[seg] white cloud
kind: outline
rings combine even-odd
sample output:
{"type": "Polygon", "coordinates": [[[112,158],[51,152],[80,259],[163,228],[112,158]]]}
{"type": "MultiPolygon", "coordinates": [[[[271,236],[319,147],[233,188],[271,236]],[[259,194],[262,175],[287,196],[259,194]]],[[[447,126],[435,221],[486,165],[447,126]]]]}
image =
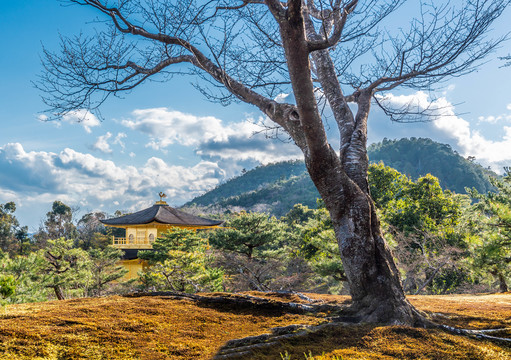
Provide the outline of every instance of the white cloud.
{"type": "Polygon", "coordinates": [[[456,88],[455,84],[449,84],[442,92],[442,94],[443,96],[447,96],[449,92],[451,92],[456,88]]]}
{"type": "MultiPolygon", "coordinates": [[[[113,151],[108,141],[113,137],[113,133],[107,132],[106,134],[98,137],[96,141],[92,146],[93,149],[98,150],[106,154],[112,153],[113,151]]],[[[117,134],[112,142],[112,144],[120,146],[124,151],[125,147],[125,143],[122,140],[128,136],[124,133],[121,132],[117,134]]]]}
{"type": "MultiPolygon", "coordinates": [[[[149,137],[149,142],[145,145],[159,151],[175,143],[194,147],[197,154],[205,159],[228,159],[234,161],[244,161],[249,160],[265,164],[271,162],[300,158],[302,154],[294,144],[284,142],[278,139],[268,139],[264,132],[265,126],[270,125],[268,118],[260,117],[256,120],[249,117],[244,121],[226,124],[221,120],[211,116],[201,117],[161,108],[149,109],[133,111],[134,119],[121,121],[123,125],[131,129],[146,133],[149,137]]],[[[283,99],[288,95],[282,94],[283,99]]]]}
{"type": "Polygon", "coordinates": [[[130,129],[140,131],[150,136],[150,142],[146,145],[156,150],[164,148],[175,143],[187,146],[196,146],[202,142],[207,141],[219,141],[226,138],[225,130],[227,130],[223,125],[221,120],[211,116],[200,117],[164,108],[154,108],[133,111],[134,119],[130,120],[123,120],[122,124],[130,129]]]}
{"type": "Polygon", "coordinates": [[[12,201],[17,202],[19,198],[17,193],[14,191],[7,189],[1,189],[0,187],[0,203],[4,203],[12,201]]]}
{"type": "Polygon", "coordinates": [[[108,141],[112,136],[113,135],[109,132],[105,133],[107,134],[98,137],[96,142],[92,145],[92,148],[100,151],[104,153],[112,153],[112,150],[108,142],[108,141]]]}
{"type": "Polygon", "coordinates": [[[91,128],[93,127],[100,126],[100,122],[98,118],[93,114],[85,109],[80,109],[82,110],[77,110],[70,112],[62,117],[62,121],[74,124],[80,124],[84,129],[87,133],[91,133],[91,128]]]}
{"type": "MultiPolygon", "coordinates": [[[[414,94],[397,96],[391,94],[386,96],[384,101],[390,105],[398,107],[409,106],[417,110],[426,109],[436,118],[432,123],[432,127],[446,136],[455,141],[462,155],[467,156],[471,155],[476,157],[477,161],[486,166],[491,166],[494,171],[500,172],[502,167],[509,164],[511,160],[511,126],[503,126],[501,129],[502,137],[497,140],[489,139],[482,135],[478,129],[473,129],[473,124],[461,117],[456,115],[454,106],[445,98],[441,98],[431,101],[426,93],[419,91],[414,94]]],[[[499,119],[499,117],[479,117],[479,121],[495,124],[499,119]]]]}
{"type": "Polygon", "coordinates": [[[125,147],[125,143],[121,140],[127,137],[127,134],[121,132],[117,134],[113,142],[113,144],[116,144],[119,145],[124,151],[125,147]]]}
{"type": "Polygon", "coordinates": [[[280,103],[284,103],[289,96],[291,94],[287,93],[280,93],[282,94],[278,94],[274,99],[275,102],[280,103]]]}
{"type": "MultiPolygon", "coordinates": [[[[287,135],[284,134],[284,139],[276,139],[272,138],[273,134],[271,130],[268,137],[264,130],[272,125],[268,118],[261,116],[257,120],[250,117],[243,123],[233,124],[229,131],[224,132],[228,135],[221,141],[208,141],[201,144],[195,152],[199,155],[208,158],[212,158],[239,161],[245,161],[252,160],[262,164],[300,158],[303,156],[297,146],[290,142],[282,140],[287,140],[287,135]]],[[[282,134],[282,129],[279,133],[282,134]]]]}
{"type": "Polygon", "coordinates": [[[487,116],[479,116],[478,118],[479,122],[484,122],[492,124],[495,124],[501,121],[507,121],[511,120],[511,114],[500,114],[502,115],[494,116],[493,115],[487,116]]]}
{"type": "MultiPolygon", "coordinates": [[[[54,200],[59,199],[71,205],[80,205],[92,208],[102,208],[111,212],[119,208],[134,210],[133,206],[149,205],[155,200],[157,192],[162,191],[169,195],[171,204],[178,205],[214,187],[225,178],[225,172],[215,163],[203,160],[191,167],[169,165],[160,158],[153,157],[140,166],[118,166],[113,161],[100,159],[90,154],[83,153],[67,148],[59,153],[39,151],[26,152],[20,143],[11,143],[0,147],[0,200],[15,200],[26,209],[46,203],[48,209],[54,200]]],[[[45,215],[41,211],[40,216],[45,215]]]]}

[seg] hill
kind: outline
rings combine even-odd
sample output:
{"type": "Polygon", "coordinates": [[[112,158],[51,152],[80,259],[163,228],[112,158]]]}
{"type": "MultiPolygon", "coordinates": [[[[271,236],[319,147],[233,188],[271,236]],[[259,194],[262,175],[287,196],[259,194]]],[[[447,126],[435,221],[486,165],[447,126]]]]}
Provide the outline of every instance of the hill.
{"type": "MultiPolygon", "coordinates": [[[[288,161],[258,167],[230,180],[225,183],[185,204],[184,207],[190,211],[194,206],[225,209],[245,209],[255,211],[265,211],[278,216],[284,215],[297,203],[301,203],[310,207],[315,207],[319,195],[307,173],[303,161],[288,161]]],[[[437,143],[430,139],[412,138],[397,140],[388,140],[369,146],[368,152],[371,163],[381,161],[414,179],[430,173],[439,178],[442,187],[458,193],[465,193],[465,187],[474,188],[484,194],[492,188],[488,180],[489,175],[496,175],[477,164],[462,157],[448,145],[437,143]]]]}
{"type": "MultiPolygon", "coordinates": [[[[265,304],[253,301],[228,306],[215,300],[222,296],[233,300],[246,299],[247,295],[220,294],[203,294],[201,302],[163,294],[156,296],[87,298],[28,304],[8,305],[0,316],[0,359],[20,360],[25,359],[168,359],[181,360],[221,358],[236,359],[305,359],[304,354],[312,354],[311,360],[348,359],[511,359],[511,348],[508,342],[497,342],[455,335],[442,331],[396,326],[354,325],[339,323],[298,333],[288,337],[282,334],[284,326],[299,324],[306,326],[324,323],[331,312],[292,313],[278,309],[287,305],[292,308],[288,302],[310,304],[297,296],[288,294],[250,293],[254,299],[272,300],[265,304]],[[271,333],[265,337],[244,339],[245,345],[259,341],[259,346],[243,348],[244,356],[221,357],[220,352],[228,353],[230,340],[271,333]]],[[[499,332],[490,335],[509,338],[511,322],[510,294],[486,295],[411,296],[410,301],[421,310],[429,314],[436,322],[451,326],[473,329],[504,328],[499,332]]],[[[341,296],[307,294],[315,302],[332,307],[345,306],[349,298],[341,296]]]]}
{"type": "Polygon", "coordinates": [[[231,197],[263,189],[267,185],[273,184],[291,177],[303,175],[306,171],[305,165],[303,161],[295,160],[297,161],[289,161],[259,166],[249,171],[245,172],[241,175],[233,178],[200,196],[196,197],[185,205],[186,206],[193,204],[205,206],[220,203],[221,201],[231,197]]]}
{"type": "Polygon", "coordinates": [[[376,162],[382,161],[386,165],[392,167],[415,180],[419,177],[429,173],[438,178],[442,187],[458,193],[465,193],[465,188],[475,188],[482,193],[490,191],[492,187],[488,180],[488,176],[497,176],[493,172],[472,161],[465,159],[452,149],[450,145],[438,143],[426,138],[407,138],[398,140],[389,140],[385,139],[381,142],[373,144],[368,147],[368,154],[371,161],[376,162]]]}

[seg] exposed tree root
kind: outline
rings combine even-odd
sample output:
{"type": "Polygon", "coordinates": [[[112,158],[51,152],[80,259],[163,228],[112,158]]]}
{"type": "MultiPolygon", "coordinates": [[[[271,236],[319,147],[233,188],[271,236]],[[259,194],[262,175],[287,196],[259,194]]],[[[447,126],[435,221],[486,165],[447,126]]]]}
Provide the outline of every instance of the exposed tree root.
{"type": "Polygon", "coordinates": [[[494,329],[486,329],[478,330],[479,332],[484,334],[485,333],[492,333],[506,331],[510,331],[511,329],[511,328],[496,328],[494,329]]]}
{"type": "MultiPolygon", "coordinates": [[[[231,340],[224,345],[213,359],[215,360],[236,359],[248,356],[255,350],[259,350],[263,348],[268,348],[279,345],[280,341],[309,336],[313,333],[329,328],[362,325],[363,323],[357,324],[334,321],[314,326],[308,325],[292,325],[284,327],[271,329],[271,333],[231,340]]],[[[430,323],[426,328],[438,329],[452,334],[490,341],[500,343],[511,344],[511,339],[486,335],[485,333],[504,331],[509,329],[495,329],[477,330],[459,329],[444,325],[430,323]]]]}
{"type": "Polygon", "coordinates": [[[405,298],[401,299],[393,299],[387,300],[383,298],[369,298],[353,303],[349,306],[342,309],[340,313],[341,317],[340,320],[345,322],[366,323],[377,323],[391,325],[399,325],[417,327],[428,327],[430,322],[427,318],[426,314],[417,309],[412,305],[405,298]]]}
{"type": "Polygon", "coordinates": [[[275,293],[280,294],[290,294],[298,296],[301,299],[311,304],[324,302],[323,300],[317,299],[313,299],[309,297],[302,293],[294,291],[290,290],[292,291],[275,291],[275,293]]]}
{"type": "Polygon", "coordinates": [[[461,329],[445,325],[438,324],[434,324],[436,329],[440,329],[453,334],[465,336],[479,339],[488,340],[494,342],[500,343],[511,344],[511,338],[505,338],[488,335],[486,333],[494,333],[509,330],[508,328],[485,329],[481,330],[461,329]]]}
{"type": "Polygon", "coordinates": [[[235,359],[252,354],[252,350],[258,350],[262,348],[270,347],[278,345],[280,341],[307,336],[312,333],[322,330],[328,327],[341,326],[345,326],[348,324],[335,322],[331,322],[315,326],[307,325],[292,325],[284,327],[279,327],[271,329],[271,333],[264,334],[257,336],[252,336],[228,341],[219,351],[213,360],[235,359]]]}
{"type": "Polygon", "coordinates": [[[204,304],[215,305],[226,305],[238,308],[257,308],[261,310],[274,311],[278,311],[297,314],[316,313],[323,312],[328,313],[341,311],[344,307],[340,306],[327,304],[311,304],[309,305],[291,302],[287,302],[242,294],[214,294],[206,296],[176,292],[151,292],[145,293],[144,292],[125,295],[128,297],[157,296],[172,299],[185,299],[204,304]]]}
{"type": "MultiPolygon", "coordinates": [[[[412,306],[396,309],[398,315],[404,311],[403,319],[411,319],[412,325],[409,321],[403,323],[394,319],[387,322],[371,321],[375,316],[379,314],[383,306],[361,309],[356,306],[345,306],[321,304],[312,304],[308,305],[265,298],[243,294],[220,294],[216,293],[208,296],[175,292],[152,292],[126,295],[128,297],[155,296],[171,299],[188,300],[207,305],[229,306],[229,308],[255,309],[269,311],[275,311],[299,314],[324,312],[334,315],[325,319],[325,323],[318,325],[294,325],[272,328],[270,333],[230,340],[221,348],[213,359],[217,360],[228,359],[236,359],[250,355],[253,351],[276,346],[282,341],[297,338],[304,337],[327,328],[336,327],[355,326],[368,323],[392,325],[404,325],[444,331],[452,334],[500,343],[511,344],[511,339],[487,334],[497,333],[511,330],[511,328],[502,328],[478,330],[462,329],[440,324],[428,319],[426,314],[416,309],[412,306]]],[[[303,295],[302,299],[310,303],[319,302],[303,295]]],[[[390,311],[389,319],[393,318],[390,311]]]]}

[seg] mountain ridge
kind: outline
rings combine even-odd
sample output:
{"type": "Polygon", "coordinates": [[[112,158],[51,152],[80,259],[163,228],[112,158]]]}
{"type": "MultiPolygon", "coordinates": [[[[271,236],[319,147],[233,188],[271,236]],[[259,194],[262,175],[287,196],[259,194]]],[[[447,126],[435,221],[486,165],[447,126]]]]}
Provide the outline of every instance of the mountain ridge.
{"type": "MultiPolygon", "coordinates": [[[[315,207],[316,201],[320,196],[307,173],[304,162],[300,160],[294,160],[259,166],[227,181],[213,189],[183,205],[184,209],[198,207],[228,209],[238,211],[242,209],[256,211],[265,211],[277,216],[281,216],[288,212],[297,202],[310,207],[315,207]]],[[[381,142],[373,144],[368,147],[368,155],[371,163],[376,163],[381,161],[386,165],[394,168],[414,180],[429,173],[439,178],[442,187],[458,193],[464,193],[465,187],[475,188],[483,194],[493,189],[488,179],[495,174],[476,163],[461,156],[447,144],[442,144],[427,138],[405,138],[398,140],[391,140],[385,139],[381,142]]]]}

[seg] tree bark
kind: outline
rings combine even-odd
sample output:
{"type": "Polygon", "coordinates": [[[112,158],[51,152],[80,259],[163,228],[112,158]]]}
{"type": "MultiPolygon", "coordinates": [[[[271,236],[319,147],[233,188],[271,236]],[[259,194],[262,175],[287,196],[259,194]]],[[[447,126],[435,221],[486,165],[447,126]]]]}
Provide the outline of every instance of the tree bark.
{"type": "Polygon", "coordinates": [[[508,292],[508,288],[505,277],[503,275],[500,271],[498,274],[499,284],[499,289],[501,293],[508,292]]]}
{"type": "Polygon", "coordinates": [[[53,287],[55,295],[58,300],[65,300],[65,298],[64,294],[60,285],[54,285],[53,287]]]}
{"type": "Polygon", "coordinates": [[[351,311],[364,321],[396,324],[417,325],[421,319],[420,315],[406,299],[392,255],[381,233],[379,223],[374,211],[374,207],[369,196],[351,184],[344,184],[347,191],[344,191],[344,202],[340,202],[337,195],[331,192],[331,188],[340,183],[339,179],[332,178],[324,180],[324,175],[316,169],[310,169],[309,172],[319,191],[331,216],[353,302],[351,311]]]}
{"type": "MultiPolygon", "coordinates": [[[[354,120],[351,112],[343,101],[338,104],[343,107],[342,111],[334,110],[341,134],[346,143],[341,145],[341,157],[329,145],[314,94],[304,21],[300,0],[293,0],[288,3],[286,20],[280,20],[279,24],[300,122],[305,137],[306,147],[303,151],[307,168],[311,178],[318,190],[330,214],[338,243],[353,302],[350,312],[362,321],[381,323],[416,325],[422,318],[417,311],[406,299],[392,255],[383,238],[373,202],[369,194],[367,178],[368,160],[366,150],[367,122],[372,94],[369,90],[358,95],[358,111],[354,120]],[[343,124],[349,125],[343,130],[343,124]]],[[[323,62],[324,67],[320,72],[320,77],[326,79],[331,64],[323,62]]],[[[315,60],[329,55],[324,52],[311,57],[315,60]]],[[[338,95],[343,97],[339,87],[338,95]]]]}

